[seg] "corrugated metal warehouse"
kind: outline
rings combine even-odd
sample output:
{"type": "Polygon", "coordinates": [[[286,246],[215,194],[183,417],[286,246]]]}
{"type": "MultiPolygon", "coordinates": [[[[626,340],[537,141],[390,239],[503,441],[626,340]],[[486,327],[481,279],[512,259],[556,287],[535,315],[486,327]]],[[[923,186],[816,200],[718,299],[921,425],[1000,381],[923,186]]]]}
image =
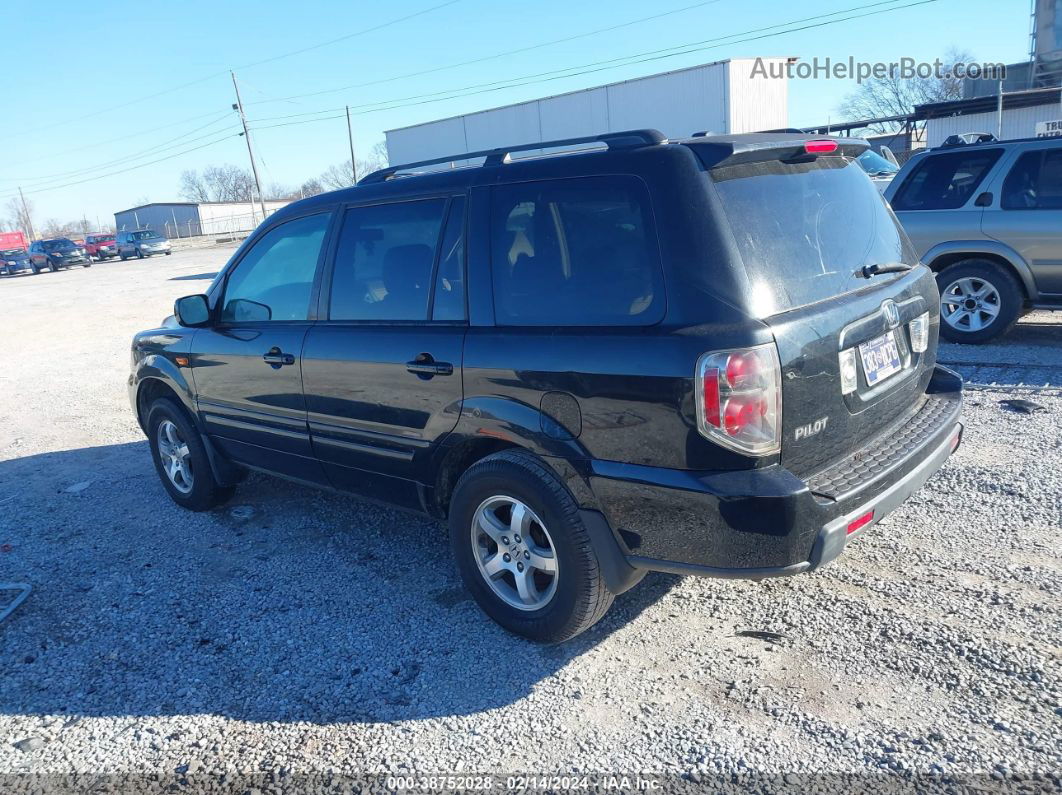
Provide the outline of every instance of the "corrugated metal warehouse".
{"type": "Polygon", "coordinates": [[[1043,88],[1004,94],[1004,98],[1001,130],[998,109],[998,96],[992,96],[919,106],[915,111],[926,118],[926,144],[931,147],[939,146],[950,135],[974,132],[988,132],[1003,140],[1036,136],[1037,122],[1056,121],[1062,119],[1061,91],[1057,88],[1043,88]]]}
{"type": "MultiPolygon", "coordinates": [[[[147,204],[114,213],[116,230],[152,229],[169,238],[179,238],[203,235],[210,236],[220,236],[253,230],[263,219],[260,206],[257,202],[166,202],[147,204]]],[[[291,202],[285,201],[265,201],[267,216],[291,202]]]]}
{"type": "MultiPolygon", "coordinates": [[[[786,77],[771,77],[771,64],[783,64],[791,59],[774,57],[758,59],[731,59],[567,93],[386,131],[389,163],[396,164],[497,147],[584,136],[640,128],[656,128],[673,139],[704,130],[727,134],[788,127],[786,77]]],[[[784,71],[775,66],[774,73],[782,76],[784,71]]]]}

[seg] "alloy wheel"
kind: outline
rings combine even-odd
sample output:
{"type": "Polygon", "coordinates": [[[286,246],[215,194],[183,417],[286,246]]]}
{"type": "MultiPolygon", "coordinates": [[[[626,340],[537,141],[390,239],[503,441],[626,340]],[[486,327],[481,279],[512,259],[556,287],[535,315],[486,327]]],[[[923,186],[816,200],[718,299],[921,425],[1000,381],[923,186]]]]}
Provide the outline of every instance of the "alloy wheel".
{"type": "Polygon", "coordinates": [[[963,277],[950,283],[941,293],[941,316],[948,325],[959,332],[975,332],[980,331],[993,323],[999,314],[1001,307],[1001,300],[998,290],[988,281],[975,277],[963,277]]]}
{"type": "Polygon", "coordinates": [[[181,493],[187,494],[192,491],[194,481],[191,462],[191,454],[187,442],[183,439],[177,426],[170,419],[165,419],[159,424],[156,438],[159,457],[163,468],[171,484],[181,493]]]}
{"type": "Polygon", "coordinates": [[[532,611],[545,607],[556,594],[559,573],[556,549],[544,523],[527,505],[514,497],[498,495],[486,499],[475,511],[471,526],[471,541],[477,566],[485,581],[494,593],[507,604],[519,610],[532,611]]]}

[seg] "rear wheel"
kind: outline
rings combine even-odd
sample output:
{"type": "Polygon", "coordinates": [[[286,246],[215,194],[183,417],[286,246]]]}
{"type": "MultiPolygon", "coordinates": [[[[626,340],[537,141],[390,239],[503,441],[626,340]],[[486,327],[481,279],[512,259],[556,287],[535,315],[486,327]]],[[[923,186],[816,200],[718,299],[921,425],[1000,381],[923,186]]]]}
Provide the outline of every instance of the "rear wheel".
{"type": "Polygon", "coordinates": [[[980,259],[968,259],[943,269],[936,277],[941,298],[940,334],[947,340],[959,343],[981,344],[1006,333],[1018,319],[1024,304],[1024,293],[1016,278],[1008,271],[991,261],[980,259]]]}
{"type": "Polygon", "coordinates": [[[54,262],[49,262],[49,269],[53,272],[58,272],[59,268],[59,266],[53,261],[54,262]]]}
{"type": "Polygon", "coordinates": [[[478,461],[462,475],[452,496],[449,521],[452,546],[462,579],[482,609],[505,629],[540,642],[560,642],[579,634],[601,619],[614,599],[606,587],[597,558],[575,502],[566,488],[540,460],[525,451],[503,451],[478,461]]]}
{"type": "Polygon", "coordinates": [[[125,253],[120,253],[119,255],[119,259],[123,262],[127,260],[125,253]]]}
{"type": "Polygon", "coordinates": [[[136,253],[137,258],[143,259],[145,255],[144,254],[142,250],[138,249],[137,248],[136,253]]]}
{"type": "Polygon", "coordinates": [[[160,398],[153,403],[148,413],[147,432],[155,468],[165,489],[178,505],[193,511],[209,510],[225,502],[234,494],[234,487],[219,485],[214,477],[207,453],[199,434],[184,411],[170,398],[160,398]]]}

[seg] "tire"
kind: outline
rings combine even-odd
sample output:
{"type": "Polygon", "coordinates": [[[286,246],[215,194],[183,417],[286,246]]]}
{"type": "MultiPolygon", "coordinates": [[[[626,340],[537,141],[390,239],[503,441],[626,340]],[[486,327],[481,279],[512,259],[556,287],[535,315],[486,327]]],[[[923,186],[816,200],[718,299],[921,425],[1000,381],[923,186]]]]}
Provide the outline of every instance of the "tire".
{"type": "Polygon", "coordinates": [[[136,251],[136,257],[139,259],[143,259],[145,255],[144,254],[142,250],[138,249],[136,251]]]}
{"type": "Polygon", "coordinates": [[[230,486],[220,486],[215,479],[201,437],[183,409],[170,398],[159,398],[151,406],[148,413],[147,430],[152,459],[163,486],[176,504],[193,511],[206,511],[222,504],[232,498],[235,488],[230,486]],[[176,438],[187,450],[184,466],[188,468],[191,477],[170,478],[160,448],[160,429],[164,424],[174,429],[176,438]]]}
{"type": "Polygon", "coordinates": [[[39,275],[40,271],[38,267],[35,265],[31,265],[31,270],[33,275],[39,275]]]}
{"type": "Polygon", "coordinates": [[[120,261],[125,262],[127,258],[125,254],[121,253],[119,256],[120,261]]]}
{"type": "Polygon", "coordinates": [[[971,344],[981,344],[1001,336],[1009,331],[1019,318],[1025,303],[1024,290],[1014,275],[992,261],[974,258],[960,261],[942,270],[936,277],[941,297],[940,335],[950,342],[971,344]]]}
{"type": "Polygon", "coordinates": [[[168,251],[164,252],[166,256],[170,256],[172,253],[172,251],[168,251]]]}
{"type": "Polygon", "coordinates": [[[86,268],[90,268],[92,264],[90,260],[89,262],[83,263],[83,267],[86,268]]]}
{"type": "Polygon", "coordinates": [[[460,478],[452,495],[449,519],[451,544],[463,582],[484,612],[505,629],[540,643],[562,643],[586,630],[603,617],[615,597],[606,587],[600,566],[574,499],[558,478],[540,460],[525,451],[511,450],[493,454],[472,465],[460,478]],[[534,571],[533,578],[541,606],[516,607],[498,592],[507,591],[510,599],[520,601],[515,582],[517,564],[524,571],[534,571]],[[504,508],[504,500],[515,501],[530,509],[534,521],[523,526],[530,528],[520,543],[504,529],[513,512],[504,508]],[[497,543],[477,530],[479,541],[473,535],[473,523],[484,509],[491,512],[497,503],[497,543]],[[518,559],[553,561],[554,574],[524,567],[518,559]],[[483,567],[493,564],[503,567],[491,585],[483,567]],[[504,556],[505,548],[514,554],[508,563],[502,563],[492,556],[504,556]],[[541,555],[551,549],[552,557],[541,555]]]}

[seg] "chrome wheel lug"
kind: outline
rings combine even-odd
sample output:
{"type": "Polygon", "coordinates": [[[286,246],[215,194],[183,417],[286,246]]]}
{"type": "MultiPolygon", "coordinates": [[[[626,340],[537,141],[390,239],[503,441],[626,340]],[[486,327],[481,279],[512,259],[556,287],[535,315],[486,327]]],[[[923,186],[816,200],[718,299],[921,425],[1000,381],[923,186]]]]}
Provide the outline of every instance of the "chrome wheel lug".
{"type": "Polygon", "coordinates": [[[509,543],[509,538],[506,536],[502,536],[501,540],[503,544],[508,545],[509,543]]]}
{"type": "Polygon", "coordinates": [[[511,562],[511,556],[507,553],[503,554],[503,559],[506,563],[511,562]]]}
{"type": "Polygon", "coordinates": [[[514,534],[514,539],[515,543],[521,543],[522,539],[520,535],[518,534],[514,534]]]}
{"type": "Polygon", "coordinates": [[[518,571],[522,572],[524,569],[524,564],[521,562],[517,562],[517,567],[518,571]]]}

